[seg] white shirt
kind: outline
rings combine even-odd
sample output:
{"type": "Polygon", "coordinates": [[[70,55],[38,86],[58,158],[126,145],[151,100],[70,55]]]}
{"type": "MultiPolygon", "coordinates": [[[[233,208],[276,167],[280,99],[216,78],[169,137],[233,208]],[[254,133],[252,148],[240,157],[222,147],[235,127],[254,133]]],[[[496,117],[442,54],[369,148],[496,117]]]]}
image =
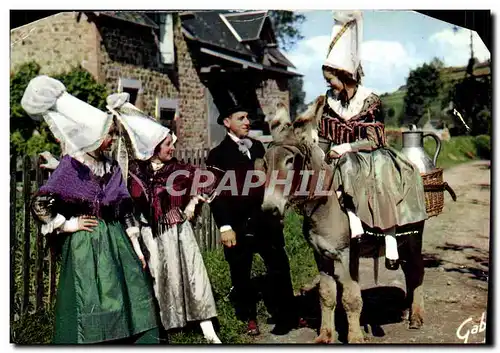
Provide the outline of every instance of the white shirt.
{"type": "MultiPolygon", "coordinates": [[[[238,143],[240,140],[240,138],[239,138],[232,133],[230,132],[228,132],[229,137],[235,142],[238,144],[238,143]]],[[[246,156],[247,155],[249,159],[251,159],[251,155],[249,150],[247,150],[246,152],[246,156]]]]}

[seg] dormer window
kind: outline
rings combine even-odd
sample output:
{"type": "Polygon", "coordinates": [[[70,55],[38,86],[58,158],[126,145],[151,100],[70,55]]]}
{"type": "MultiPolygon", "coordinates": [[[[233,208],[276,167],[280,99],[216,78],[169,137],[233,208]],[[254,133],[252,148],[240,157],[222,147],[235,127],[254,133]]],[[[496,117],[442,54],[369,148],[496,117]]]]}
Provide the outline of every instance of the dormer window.
{"type": "Polygon", "coordinates": [[[159,50],[160,62],[165,65],[171,65],[175,63],[174,46],[173,19],[172,13],[159,13],[157,17],[158,18],[159,32],[159,50]]]}

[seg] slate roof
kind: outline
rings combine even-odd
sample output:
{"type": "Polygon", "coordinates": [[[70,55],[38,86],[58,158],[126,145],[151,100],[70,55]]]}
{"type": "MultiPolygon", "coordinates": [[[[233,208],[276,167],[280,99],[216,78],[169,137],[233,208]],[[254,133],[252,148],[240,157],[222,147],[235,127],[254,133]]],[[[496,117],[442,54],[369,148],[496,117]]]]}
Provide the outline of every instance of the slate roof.
{"type": "Polygon", "coordinates": [[[295,68],[295,67],[284,55],[279,49],[275,48],[269,48],[268,51],[269,54],[280,64],[293,68],[295,68]]]}
{"type": "Polygon", "coordinates": [[[244,44],[240,43],[228,27],[223,21],[220,16],[220,14],[227,13],[226,11],[202,11],[198,12],[194,12],[192,16],[182,18],[182,26],[199,41],[214,45],[237,53],[249,57],[255,56],[244,44]]]}
{"type": "Polygon", "coordinates": [[[245,13],[225,14],[224,15],[227,20],[236,31],[239,35],[243,42],[244,41],[255,40],[259,39],[261,31],[267,16],[267,11],[261,11],[246,14],[245,13]]]}
{"type": "Polygon", "coordinates": [[[159,28],[157,24],[152,20],[144,13],[140,12],[120,11],[101,11],[97,13],[104,15],[125,21],[144,26],[151,27],[157,29],[159,28]]]}

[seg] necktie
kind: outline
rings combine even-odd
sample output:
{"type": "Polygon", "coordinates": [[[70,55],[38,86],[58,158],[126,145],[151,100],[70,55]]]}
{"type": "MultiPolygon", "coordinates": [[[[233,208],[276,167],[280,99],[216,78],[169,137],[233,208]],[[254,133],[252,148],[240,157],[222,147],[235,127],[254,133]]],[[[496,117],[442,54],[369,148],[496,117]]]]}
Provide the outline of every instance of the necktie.
{"type": "Polygon", "coordinates": [[[247,155],[250,153],[247,153],[251,147],[253,143],[252,142],[250,139],[244,138],[246,139],[241,139],[237,142],[240,152],[242,152],[242,153],[247,155]]]}

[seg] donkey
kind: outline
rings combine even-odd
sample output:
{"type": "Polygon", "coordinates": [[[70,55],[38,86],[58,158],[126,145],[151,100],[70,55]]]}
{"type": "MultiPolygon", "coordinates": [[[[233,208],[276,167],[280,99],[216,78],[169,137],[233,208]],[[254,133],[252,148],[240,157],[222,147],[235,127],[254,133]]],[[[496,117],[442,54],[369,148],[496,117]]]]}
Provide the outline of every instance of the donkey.
{"type": "MultiPolygon", "coordinates": [[[[286,206],[294,206],[304,217],[303,232],[307,241],[313,249],[319,273],[319,292],[321,311],[321,329],[315,343],[330,343],[334,341],[335,329],[334,314],[337,303],[337,287],[341,295],[341,303],[347,315],[348,326],[347,343],[360,343],[365,341],[360,325],[360,317],[363,305],[358,277],[358,257],[370,257],[375,259],[375,281],[377,282],[378,258],[384,254],[383,250],[385,245],[368,246],[351,239],[347,212],[342,208],[335,191],[337,187],[333,183],[333,166],[324,162],[325,155],[317,143],[317,128],[325,103],[325,96],[319,96],[311,106],[292,123],[284,106],[278,106],[277,119],[272,119],[269,123],[273,139],[266,152],[264,158],[256,161],[255,168],[266,174],[266,191],[262,207],[264,211],[272,212],[283,217],[286,206]],[[273,176],[282,179],[289,171],[293,171],[292,178],[283,184],[276,182],[271,186],[273,176]],[[355,248],[354,262],[350,264],[350,257],[355,248]],[[315,190],[329,191],[318,196],[315,190]],[[309,172],[309,180],[303,177],[309,172]]],[[[418,329],[422,326],[424,310],[423,290],[424,266],[422,256],[422,238],[424,222],[396,229],[400,260],[406,281],[406,298],[410,328],[418,329]]],[[[373,240],[374,236],[363,236],[373,240]]]]}

